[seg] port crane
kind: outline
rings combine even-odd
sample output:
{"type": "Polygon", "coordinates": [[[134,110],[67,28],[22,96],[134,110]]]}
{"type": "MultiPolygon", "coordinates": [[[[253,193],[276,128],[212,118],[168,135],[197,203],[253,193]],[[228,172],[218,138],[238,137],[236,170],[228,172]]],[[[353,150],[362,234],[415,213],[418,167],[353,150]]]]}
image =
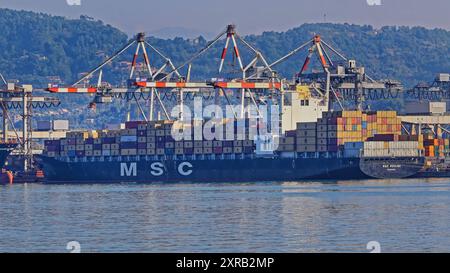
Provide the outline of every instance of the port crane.
{"type": "Polygon", "coordinates": [[[19,144],[19,149],[18,154],[24,158],[23,166],[25,173],[33,168],[33,134],[32,123],[33,109],[38,108],[47,108],[59,106],[60,102],[59,100],[55,98],[33,95],[33,89],[32,85],[20,84],[16,81],[7,81],[2,74],[0,74],[2,90],[0,88],[0,102],[2,117],[2,141],[6,144],[9,140],[9,133],[10,127],[14,133],[15,138],[19,144]],[[12,111],[16,109],[21,109],[22,125],[21,135],[15,126],[12,116],[12,111]]]}
{"type": "Polygon", "coordinates": [[[283,85],[269,65],[262,53],[246,41],[237,33],[235,25],[229,25],[204,47],[182,64],[175,67],[171,60],[163,54],[154,46],[147,42],[143,33],[139,34],[118,51],[69,87],[61,87],[50,84],[46,90],[53,93],[75,93],[94,94],[95,98],[92,104],[110,102],[112,97],[125,98],[134,98],[144,119],[148,120],[137,98],[143,98],[145,94],[149,94],[150,106],[149,120],[154,120],[155,97],[167,119],[171,119],[160,93],[169,91],[176,92],[182,109],[184,104],[184,93],[197,93],[212,89],[221,91],[228,103],[231,103],[225,92],[226,89],[241,90],[241,112],[234,115],[244,117],[245,97],[247,93],[253,103],[257,103],[252,90],[281,90],[283,85]],[[222,50],[218,73],[222,73],[230,42],[233,46],[233,55],[238,61],[241,78],[226,80],[218,78],[207,81],[191,81],[190,76],[193,62],[214,46],[221,38],[225,38],[225,45],[222,50]],[[116,59],[134,45],[137,45],[133,59],[129,79],[126,86],[116,87],[102,84],[102,69],[116,59]],[[270,72],[269,78],[261,79],[246,77],[258,63],[262,63],[264,68],[270,72]],[[152,70],[149,56],[146,49],[147,46],[166,61],[164,65],[159,68],[152,70]],[[140,50],[142,50],[146,71],[146,78],[135,78],[134,74],[138,57],[140,50]],[[254,54],[253,59],[245,66],[239,51],[238,40],[254,54]],[[97,85],[86,85],[89,81],[98,71],[97,85]],[[187,74],[184,78],[179,71],[187,66],[187,74]],[[171,69],[166,72],[167,68],[171,69]]]}
{"type": "MultiPolygon", "coordinates": [[[[297,84],[307,86],[315,96],[322,100],[321,105],[326,105],[328,109],[333,109],[335,102],[343,110],[353,103],[357,109],[363,110],[364,101],[369,100],[388,99],[398,97],[398,93],[402,91],[401,83],[392,80],[376,81],[366,74],[364,67],[358,67],[355,60],[349,59],[316,34],[309,40],[274,62],[269,63],[262,53],[243,38],[237,31],[235,25],[230,24],[213,39],[184,62],[177,66],[163,53],[146,40],[145,34],[140,33],[114,54],[69,87],[63,87],[50,85],[47,90],[54,93],[75,93],[94,94],[94,100],[89,106],[94,109],[97,103],[109,103],[114,98],[120,98],[135,102],[144,120],[154,120],[156,103],[164,114],[166,119],[171,120],[166,104],[175,98],[181,110],[178,118],[183,119],[185,100],[201,95],[215,98],[224,97],[227,104],[232,105],[232,100],[240,99],[240,112],[234,112],[235,118],[243,118],[245,114],[246,103],[249,102],[257,106],[262,103],[267,104],[266,98],[274,99],[282,109],[285,90],[295,90],[297,84]],[[133,46],[137,46],[131,63],[130,70],[126,85],[114,87],[102,82],[103,69],[133,46]],[[209,80],[195,81],[191,80],[191,73],[194,61],[203,56],[207,51],[216,49],[215,45],[220,41],[224,42],[218,65],[218,77],[209,80]],[[292,82],[280,78],[274,67],[299,53],[307,48],[307,56],[295,78],[292,82]],[[230,52],[237,63],[237,71],[234,71],[234,77],[226,79],[222,78],[227,57],[230,58],[230,52]],[[142,51],[144,62],[144,77],[135,77],[137,61],[142,51]],[[251,59],[247,65],[241,56],[240,43],[252,54],[251,59]],[[308,72],[314,56],[319,60],[321,71],[308,72]],[[150,61],[157,57],[162,58],[163,66],[155,68],[150,61]],[[143,99],[150,104],[148,116],[138,101],[143,99]],[[88,83],[97,72],[98,80],[93,84],[88,83]],[[232,90],[234,91],[231,99],[226,92],[232,90]],[[180,74],[182,69],[186,70],[186,75],[180,74]],[[236,91],[240,91],[240,95],[235,95],[236,91]],[[151,57],[148,52],[154,53],[151,57]],[[332,59],[336,56],[337,60],[332,59]]],[[[126,119],[130,119],[129,110],[126,119]]]]}
{"type": "Polygon", "coordinates": [[[272,68],[276,66],[306,49],[307,53],[306,58],[298,72],[295,76],[296,83],[309,85],[316,95],[324,99],[324,103],[328,105],[331,110],[333,101],[338,103],[341,109],[344,109],[344,102],[349,101],[353,101],[357,109],[362,109],[365,100],[370,100],[389,99],[396,98],[403,88],[400,82],[393,80],[381,80],[377,81],[370,77],[365,71],[364,67],[358,67],[355,60],[351,60],[334,48],[319,35],[315,34],[312,38],[268,66],[272,68]],[[321,71],[313,71],[308,74],[314,55],[318,59],[321,67],[321,71]],[[333,60],[331,56],[336,56],[338,60],[333,60]]]}
{"type": "Polygon", "coordinates": [[[406,92],[407,98],[417,100],[426,100],[435,101],[450,100],[450,74],[446,73],[439,73],[431,83],[421,82],[417,84],[406,92]]]}

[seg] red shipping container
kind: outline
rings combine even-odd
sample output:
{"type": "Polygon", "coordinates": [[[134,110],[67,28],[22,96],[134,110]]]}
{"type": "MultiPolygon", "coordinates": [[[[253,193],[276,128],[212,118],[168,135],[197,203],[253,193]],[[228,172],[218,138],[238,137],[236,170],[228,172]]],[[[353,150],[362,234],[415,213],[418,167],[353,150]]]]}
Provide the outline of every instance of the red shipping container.
{"type": "Polygon", "coordinates": [[[125,123],[125,128],[128,129],[137,129],[140,124],[147,124],[147,122],[143,121],[130,121],[125,123]]]}
{"type": "Polygon", "coordinates": [[[138,149],[146,149],[147,147],[147,143],[138,143],[138,149]]]}
{"type": "Polygon", "coordinates": [[[223,151],[222,147],[215,147],[213,152],[216,154],[222,154],[223,152],[223,151]]]}
{"type": "Polygon", "coordinates": [[[375,136],[374,134],[373,140],[376,141],[393,141],[395,140],[395,136],[392,134],[376,134],[375,136]]]}

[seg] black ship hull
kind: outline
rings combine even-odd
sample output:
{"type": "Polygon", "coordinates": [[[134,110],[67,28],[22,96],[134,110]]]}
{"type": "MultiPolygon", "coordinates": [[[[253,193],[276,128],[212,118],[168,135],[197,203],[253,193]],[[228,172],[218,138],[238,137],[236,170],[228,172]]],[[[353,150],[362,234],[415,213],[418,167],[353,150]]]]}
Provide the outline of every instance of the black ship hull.
{"type": "Polygon", "coordinates": [[[425,158],[421,157],[388,157],[386,158],[361,158],[360,164],[360,168],[362,172],[371,177],[379,179],[396,179],[409,178],[414,176],[418,174],[423,168],[425,164],[425,158]]]}
{"type": "Polygon", "coordinates": [[[360,179],[369,178],[360,170],[358,158],[253,158],[242,159],[188,160],[153,160],[144,156],[133,160],[123,160],[115,159],[102,161],[68,162],[45,156],[38,156],[37,159],[43,169],[47,183],[91,183],[154,182],[253,182],[276,181],[298,181],[308,179],[330,179],[337,180],[360,179]]]}

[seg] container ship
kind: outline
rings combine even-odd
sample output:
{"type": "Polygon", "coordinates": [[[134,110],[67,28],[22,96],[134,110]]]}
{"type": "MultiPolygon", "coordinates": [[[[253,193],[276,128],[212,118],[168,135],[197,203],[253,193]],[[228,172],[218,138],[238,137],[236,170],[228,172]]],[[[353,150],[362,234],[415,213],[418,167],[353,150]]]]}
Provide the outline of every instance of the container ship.
{"type": "MultiPolygon", "coordinates": [[[[363,112],[359,111],[344,111],[324,112],[319,110],[316,117],[298,122],[278,134],[263,134],[266,124],[260,121],[252,122],[248,119],[216,120],[212,121],[217,126],[226,126],[232,124],[234,140],[195,140],[193,127],[203,125],[205,121],[137,121],[127,122],[124,129],[112,130],[68,132],[66,138],[57,140],[46,140],[43,154],[35,157],[45,174],[46,183],[110,183],[133,182],[226,182],[299,181],[309,179],[331,179],[335,180],[377,178],[401,178],[410,177],[418,173],[425,165],[423,153],[423,136],[402,135],[401,120],[394,111],[363,112]],[[173,131],[189,132],[187,139],[177,140],[173,138],[173,131]],[[257,132],[256,136],[251,137],[249,132],[257,132]]],[[[309,103],[307,107],[316,107],[309,103]]],[[[311,110],[304,109],[311,114],[311,110]]]]}

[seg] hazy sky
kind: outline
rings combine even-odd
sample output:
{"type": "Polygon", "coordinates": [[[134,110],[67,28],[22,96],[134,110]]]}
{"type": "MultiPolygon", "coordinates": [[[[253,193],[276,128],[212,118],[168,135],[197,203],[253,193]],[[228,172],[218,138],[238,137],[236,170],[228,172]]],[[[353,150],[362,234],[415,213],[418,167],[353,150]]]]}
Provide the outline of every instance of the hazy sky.
{"type": "Polygon", "coordinates": [[[259,33],[265,30],[272,30],[283,31],[294,27],[306,22],[345,22],[359,24],[371,24],[376,26],[387,25],[421,25],[427,27],[438,27],[450,29],[450,0],[231,0],[225,1],[211,0],[77,0],[0,0],[0,7],[38,11],[71,17],[77,17],[82,13],[100,19],[117,27],[130,34],[140,31],[150,32],[168,28],[176,28],[181,27],[205,33],[216,33],[223,29],[225,25],[231,22],[236,23],[240,32],[244,34],[253,33],[259,33]],[[382,6],[369,6],[366,1],[382,1],[382,6]],[[81,1],[81,6],[69,6],[67,2],[81,1]]]}

